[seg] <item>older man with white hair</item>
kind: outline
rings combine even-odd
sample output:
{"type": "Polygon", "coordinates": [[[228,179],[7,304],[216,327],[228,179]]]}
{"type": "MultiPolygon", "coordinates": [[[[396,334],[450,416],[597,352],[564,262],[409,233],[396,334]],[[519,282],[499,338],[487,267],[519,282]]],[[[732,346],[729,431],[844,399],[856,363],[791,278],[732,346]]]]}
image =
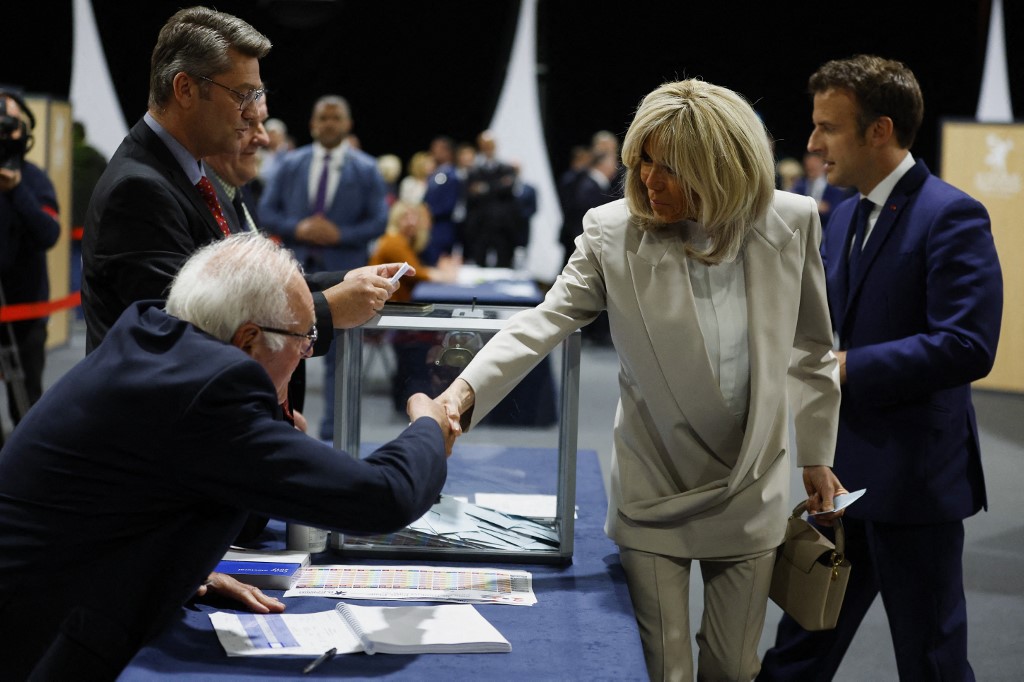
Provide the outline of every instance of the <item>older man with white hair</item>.
{"type": "Polygon", "coordinates": [[[43,395],[16,430],[0,458],[0,619],[18,623],[0,638],[4,675],[14,679],[114,679],[135,652],[167,623],[202,584],[230,544],[249,512],[346,532],[392,532],[421,516],[434,503],[446,478],[446,459],[458,430],[435,403],[421,393],[409,398],[409,428],[361,460],[306,436],[279,417],[287,381],[300,358],[310,353],[317,336],[312,298],[293,256],[260,234],[244,234],[217,241],[197,251],[179,271],[166,302],[144,301],[131,305],[109,331],[104,342],[43,395]]]}

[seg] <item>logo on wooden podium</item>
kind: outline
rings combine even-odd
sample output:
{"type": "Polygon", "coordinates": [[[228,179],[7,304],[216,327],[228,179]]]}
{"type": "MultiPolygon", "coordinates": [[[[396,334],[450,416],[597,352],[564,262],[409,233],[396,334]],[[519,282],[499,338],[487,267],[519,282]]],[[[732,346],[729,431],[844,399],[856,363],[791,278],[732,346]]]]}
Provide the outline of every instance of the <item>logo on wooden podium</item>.
{"type": "Polygon", "coordinates": [[[1006,196],[1017,194],[1021,189],[1021,181],[1020,174],[1009,172],[1007,165],[1007,160],[1015,145],[1014,140],[993,132],[986,135],[988,151],[983,160],[988,170],[976,172],[974,180],[977,188],[983,194],[1006,196]]]}

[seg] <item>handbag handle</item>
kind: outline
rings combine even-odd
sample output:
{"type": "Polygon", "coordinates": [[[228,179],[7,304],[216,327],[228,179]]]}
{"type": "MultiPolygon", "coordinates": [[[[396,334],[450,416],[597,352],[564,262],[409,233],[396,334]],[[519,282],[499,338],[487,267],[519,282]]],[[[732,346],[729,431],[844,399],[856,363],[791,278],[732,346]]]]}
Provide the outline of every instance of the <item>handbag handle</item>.
{"type": "MultiPolygon", "coordinates": [[[[833,526],[835,533],[835,547],[830,558],[830,564],[832,569],[831,580],[838,579],[839,569],[845,558],[845,532],[841,518],[838,517],[833,520],[833,526]]],[[[805,499],[798,504],[794,509],[792,513],[792,518],[800,518],[807,508],[807,500],[805,499]]]]}

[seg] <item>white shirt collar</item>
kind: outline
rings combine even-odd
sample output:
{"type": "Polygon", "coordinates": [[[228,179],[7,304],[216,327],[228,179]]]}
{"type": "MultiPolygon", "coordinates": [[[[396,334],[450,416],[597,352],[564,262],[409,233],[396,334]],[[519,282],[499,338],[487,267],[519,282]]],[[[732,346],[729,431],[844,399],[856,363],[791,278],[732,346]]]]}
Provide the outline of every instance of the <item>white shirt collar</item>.
{"type": "Polygon", "coordinates": [[[347,139],[338,146],[329,150],[317,141],[313,142],[314,157],[318,162],[322,162],[322,160],[329,151],[331,155],[331,162],[334,167],[340,167],[348,151],[351,147],[347,139]]]}
{"type": "Polygon", "coordinates": [[[899,181],[914,165],[915,161],[909,150],[903,159],[892,172],[872,189],[866,197],[872,201],[876,206],[883,206],[899,181]]]}

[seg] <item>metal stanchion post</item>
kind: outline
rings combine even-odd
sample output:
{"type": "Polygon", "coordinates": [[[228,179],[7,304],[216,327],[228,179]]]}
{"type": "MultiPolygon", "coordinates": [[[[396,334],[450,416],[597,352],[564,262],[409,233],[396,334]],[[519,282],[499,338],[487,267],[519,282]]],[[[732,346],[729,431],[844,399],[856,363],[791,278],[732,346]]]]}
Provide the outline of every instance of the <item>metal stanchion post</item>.
{"type": "MultiPolygon", "coordinates": [[[[25,382],[25,378],[15,337],[13,331],[12,323],[0,323],[0,361],[0,374],[5,382],[11,387],[15,405],[19,418],[24,416],[30,406],[25,382]]],[[[6,300],[2,285],[0,285],[0,308],[6,306],[6,300]]]]}

